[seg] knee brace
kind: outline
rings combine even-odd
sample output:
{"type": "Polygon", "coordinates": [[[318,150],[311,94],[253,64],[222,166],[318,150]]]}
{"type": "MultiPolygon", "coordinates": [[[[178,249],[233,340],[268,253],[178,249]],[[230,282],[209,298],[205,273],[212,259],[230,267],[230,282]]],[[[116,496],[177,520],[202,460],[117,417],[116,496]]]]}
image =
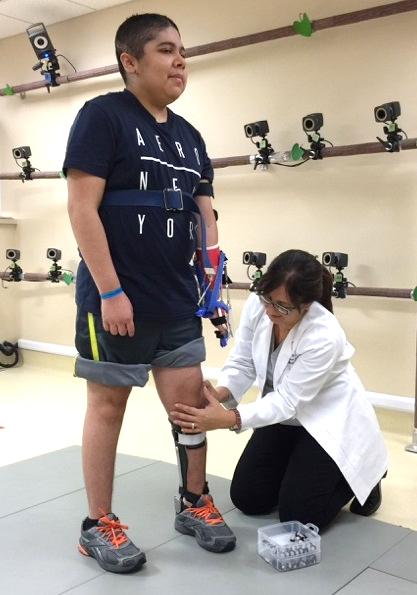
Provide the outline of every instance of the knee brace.
{"type": "Polygon", "coordinates": [[[174,423],[170,422],[175,445],[179,477],[179,495],[175,498],[177,514],[183,509],[182,504],[182,497],[187,495],[187,480],[188,462],[187,449],[196,449],[204,447],[206,444],[206,433],[190,434],[186,434],[182,433],[181,427],[174,423]]]}

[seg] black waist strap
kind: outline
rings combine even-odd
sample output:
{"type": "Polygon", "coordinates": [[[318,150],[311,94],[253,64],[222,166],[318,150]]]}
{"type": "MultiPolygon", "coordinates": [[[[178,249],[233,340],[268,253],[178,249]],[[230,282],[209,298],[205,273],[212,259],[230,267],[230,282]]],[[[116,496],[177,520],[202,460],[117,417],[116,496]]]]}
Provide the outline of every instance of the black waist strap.
{"type": "Polygon", "coordinates": [[[147,190],[125,189],[127,190],[116,190],[106,191],[103,196],[100,206],[149,206],[163,208],[169,211],[186,211],[196,213],[200,215],[201,229],[201,243],[203,262],[205,269],[211,269],[212,266],[207,253],[206,240],[206,233],[204,220],[197,203],[191,194],[174,189],[165,189],[161,191],[147,190]]]}
{"type": "Polygon", "coordinates": [[[153,190],[144,190],[129,189],[125,190],[111,190],[104,193],[101,205],[106,206],[110,205],[129,206],[149,206],[163,208],[167,210],[180,211],[184,210],[200,214],[199,207],[191,194],[185,193],[180,190],[170,189],[166,189],[161,191],[153,190]]]}

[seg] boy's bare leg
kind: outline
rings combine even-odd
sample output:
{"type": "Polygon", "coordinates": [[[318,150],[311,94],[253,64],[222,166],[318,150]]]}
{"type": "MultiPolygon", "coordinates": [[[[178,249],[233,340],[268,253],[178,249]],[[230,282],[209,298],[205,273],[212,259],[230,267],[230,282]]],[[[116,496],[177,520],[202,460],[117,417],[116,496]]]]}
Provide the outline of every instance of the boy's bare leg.
{"type": "Polygon", "coordinates": [[[88,516],[93,519],[101,517],[103,513],[109,513],[112,509],[111,504],[116,450],[127,401],[131,391],[131,387],[105,385],[87,380],[87,406],[84,423],[82,446],[83,470],[89,508],[88,516]]]}

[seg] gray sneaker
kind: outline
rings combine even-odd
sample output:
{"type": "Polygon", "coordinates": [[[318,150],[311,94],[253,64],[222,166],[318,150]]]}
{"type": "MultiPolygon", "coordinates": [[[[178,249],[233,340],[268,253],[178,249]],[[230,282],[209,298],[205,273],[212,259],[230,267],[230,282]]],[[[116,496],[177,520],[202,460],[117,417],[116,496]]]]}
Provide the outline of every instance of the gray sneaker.
{"type": "Polygon", "coordinates": [[[195,506],[187,508],[177,515],[175,519],[175,529],[181,533],[194,536],[201,547],[209,551],[218,553],[222,552],[226,552],[234,549],[236,542],[236,537],[224,521],[219,511],[214,505],[213,501],[210,495],[202,495],[195,506]]]}
{"type": "Polygon", "coordinates": [[[78,548],[81,553],[87,556],[94,557],[102,568],[107,571],[115,573],[125,573],[138,570],[146,561],[146,556],[139,548],[138,549],[123,531],[129,527],[120,523],[119,519],[112,513],[99,518],[98,525],[84,531],[82,524],[78,548]]]}

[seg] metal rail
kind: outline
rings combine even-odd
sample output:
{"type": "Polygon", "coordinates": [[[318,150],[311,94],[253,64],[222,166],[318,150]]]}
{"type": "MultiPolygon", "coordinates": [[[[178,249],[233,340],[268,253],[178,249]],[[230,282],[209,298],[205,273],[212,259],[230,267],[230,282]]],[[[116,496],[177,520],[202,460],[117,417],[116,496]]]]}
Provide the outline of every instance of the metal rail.
{"type": "MultiPolygon", "coordinates": [[[[417,10],[417,0],[404,0],[398,2],[364,9],[312,21],[313,31],[316,32],[335,27],[348,25],[374,19],[386,17],[417,10]]],[[[210,43],[192,47],[186,50],[186,57],[190,58],[251,45],[272,40],[298,35],[293,26],[291,25],[275,29],[210,43]]],[[[118,72],[118,64],[108,66],[56,77],[56,81],[59,85],[116,73],[118,72]]],[[[45,87],[47,83],[43,80],[33,82],[0,89],[0,96],[9,96],[15,94],[23,94],[29,91],[45,87]]]]}

